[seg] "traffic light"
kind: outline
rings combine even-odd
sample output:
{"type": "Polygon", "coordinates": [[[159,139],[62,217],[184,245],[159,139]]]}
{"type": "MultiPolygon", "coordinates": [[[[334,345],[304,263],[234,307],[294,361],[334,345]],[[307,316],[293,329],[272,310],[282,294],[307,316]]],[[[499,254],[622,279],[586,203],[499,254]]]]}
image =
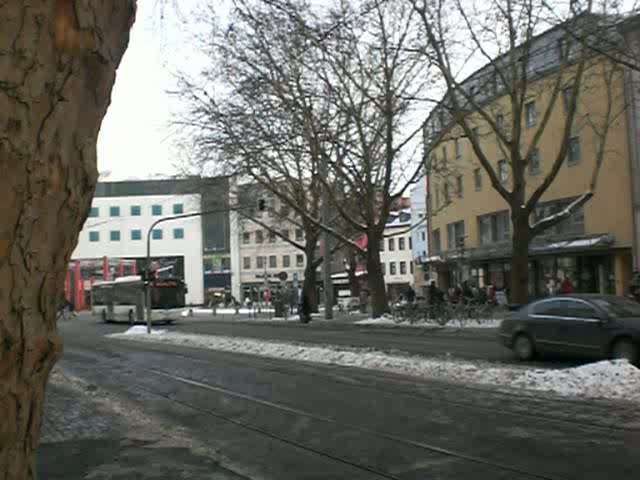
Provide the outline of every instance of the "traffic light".
{"type": "Polygon", "coordinates": [[[262,212],[263,211],[264,211],[266,207],[266,203],[264,199],[259,199],[258,202],[258,210],[262,212]]]}

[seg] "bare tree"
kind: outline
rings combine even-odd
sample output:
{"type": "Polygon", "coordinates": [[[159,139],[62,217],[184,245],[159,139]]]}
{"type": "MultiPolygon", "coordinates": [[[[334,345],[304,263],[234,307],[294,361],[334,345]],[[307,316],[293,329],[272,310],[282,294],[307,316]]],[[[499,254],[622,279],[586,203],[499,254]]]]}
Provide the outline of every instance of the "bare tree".
{"type": "Polygon", "coordinates": [[[134,19],[136,2],[132,0],[113,2],[59,0],[46,2],[29,2],[10,0],[2,3],[0,10],[0,72],[0,124],[4,125],[0,138],[0,162],[3,172],[0,183],[3,194],[3,221],[0,230],[0,413],[0,479],[11,480],[34,478],[32,456],[39,439],[45,386],[50,372],[62,352],[62,341],[57,332],[56,317],[69,258],[89,209],[98,176],[96,161],[96,142],[100,125],[108,107],[116,70],[127,45],[129,32],[134,19]]]}
{"type": "MultiPolygon", "coordinates": [[[[186,113],[175,122],[187,140],[187,144],[195,154],[195,160],[200,171],[214,171],[237,176],[246,188],[258,187],[258,191],[280,201],[283,209],[270,212],[275,220],[302,228],[305,240],[298,241],[282,236],[280,228],[253,215],[243,215],[305,253],[306,261],[303,289],[312,306],[316,309],[316,271],[324,257],[318,255],[318,243],[321,235],[320,212],[323,193],[327,179],[322,177],[320,150],[327,146],[315,133],[322,125],[311,124],[304,112],[311,110],[318,124],[327,123],[331,113],[317,92],[319,84],[308,81],[306,66],[300,57],[309,56],[304,37],[296,33],[290,16],[266,4],[237,0],[228,28],[218,28],[213,11],[207,12],[213,34],[202,41],[203,48],[211,63],[196,80],[180,74],[176,94],[186,106],[186,113]]],[[[322,224],[336,225],[335,220],[322,224]]]]}
{"type": "Polygon", "coordinates": [[[422,20],[425,43],[421,48],[426,61],[434,62],[442,74],[444,97],[429,117],[425,133],[430,173],[440,179],[445,206],[450,200],[451,165],[433,149],[443,142],[469,141],[474,155],[471,168],[480,167],[487,175],[492,187],[508,206],[512,225],[511,301],[524,304],[528,297],[528,249],[533,238],[569,217],[593,196],[607,147],[607,138],[611,126],[624,110],[621,85],[622,71],[615,59],[614,41],[606,56],[593,51],[589,45],[602,44],[601,15],[595,15],[593,2],[571,3],[560,23],[550,17],[547,3],[543,0],[495,0],[479,2],[456,0],[440,0],[433,2],[408,0],[422,20]],[[554,182],[570,151],[572,139],[579,131],[589,131],[594,140],[595,152],[592,176],[582,195],[557,214],[544,218],[535,218],[536,208],[554,182]],[[554,153],[550,162],[540,163],[537,152],[543,141],[547,150],[552,144],[554,153]],[[460,73],[474,67],[469,60],[483,61],[486,65],[464,80],[459,79],[460,73]],[[602,92],[602,106],[584,105],[581,98],[591,98],[594,91],[602,92]],[[565,112],[559,126],[550,120],[560,111],[565,112]],[[552,29],[551,34],[540,36],[540,31],[552,29]]]}

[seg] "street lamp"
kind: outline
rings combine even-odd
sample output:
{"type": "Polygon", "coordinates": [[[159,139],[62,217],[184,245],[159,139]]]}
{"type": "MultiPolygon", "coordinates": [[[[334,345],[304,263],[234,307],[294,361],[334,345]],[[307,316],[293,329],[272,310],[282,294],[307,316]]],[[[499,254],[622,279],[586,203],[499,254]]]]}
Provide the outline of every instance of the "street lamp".
{"type": "MultiPolygon", "coordinates": [[[[151,237],[153,231],[156,226],[164,222],[182,219],[203,216],[218,213],[222,213],[254,208],[251,206],[243,207],[229,207],[204,211],[177,215],[162,218],[155,221],[149,228],[147,234],[146,263],[145,280],[145,300],[147,316],[147,333],[150,334],[151,332],[152,309],[151,304],[151,259],[150,253],[151,237]]],[[[263,211],[265,207],[265,201],[262,199],[258,199],[258,210],[263,211]]]]}

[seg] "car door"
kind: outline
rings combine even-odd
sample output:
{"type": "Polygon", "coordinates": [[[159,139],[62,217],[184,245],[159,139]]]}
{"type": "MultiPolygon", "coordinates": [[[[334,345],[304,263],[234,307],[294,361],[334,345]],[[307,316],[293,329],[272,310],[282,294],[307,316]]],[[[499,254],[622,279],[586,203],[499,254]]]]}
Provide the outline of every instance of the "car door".
{"type": "Polygon", "coordinates": [[[527,324],[529,332],[533,335],[537,350],[543,352],[554,352],[563,351],[564,348],[558,338],[558,333],[559,325],[566,310],[566,299],[558,298],[550,298],[537,302],[531,306],[527,324]]]}
{"type": "Polygon", "coordinates": [[[573,353],[583,356],[597,356],[601,352],[605,334],[603,330],[602,313],[592,305],[585,300],[572,298],[564,300],[563,309],[557,317],[556,328],[554,334],[555,340],[561,344],[566,353],[573,353]]]}

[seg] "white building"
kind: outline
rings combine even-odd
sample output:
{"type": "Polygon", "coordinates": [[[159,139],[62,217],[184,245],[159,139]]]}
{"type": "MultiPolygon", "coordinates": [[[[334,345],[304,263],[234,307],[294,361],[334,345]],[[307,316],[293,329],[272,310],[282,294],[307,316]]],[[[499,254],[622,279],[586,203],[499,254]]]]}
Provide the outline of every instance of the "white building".
{"type": "MultiPolygon", "coordinates": [[[[93,260],[105,257],[111,258],[134,259],[142,266],[147,254],[147,233],[154,222],[162,218],[180,214],[201,211],[201,196],[193,193],[184,195],[165,195],[103,196],[94,198],[90,214],[80,234],[76,248],[71,257],[75,260],[93,260]]],[[[190,304],[202,304],[204,300],[203,239],[201,216],[191,218],[174,220],[161,223],[152,231],[150,254],[158,266],[171,265],[174,275],[183,276],[188,288],[186,300],[190,304]]]]}
{"type": "Polygon", "coordinates": [[[411,209],[404,209],[395,212],[391,212],[384,231],[385,238],[381,245],[380,255],[384,277],[387,289],[392,298],[396,297],[401,294],[403,290],[410,286],[414,286],[414,267],[412,251],[413,244],[411,234],[411,209]]]}

